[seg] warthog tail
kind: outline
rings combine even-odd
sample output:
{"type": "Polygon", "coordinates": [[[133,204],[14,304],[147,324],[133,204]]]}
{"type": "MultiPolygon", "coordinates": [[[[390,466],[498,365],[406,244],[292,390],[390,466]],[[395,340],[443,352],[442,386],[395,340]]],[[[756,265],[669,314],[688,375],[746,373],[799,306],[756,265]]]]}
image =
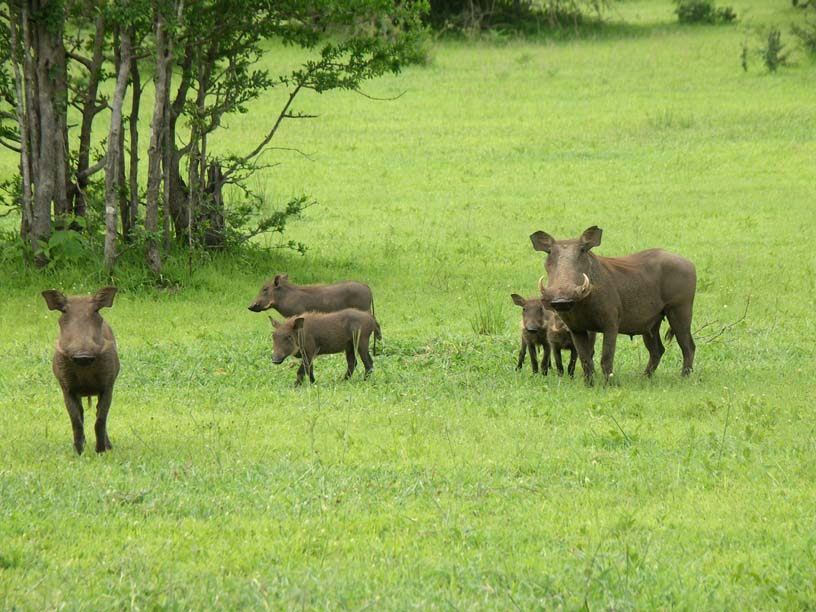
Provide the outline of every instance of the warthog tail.
{"type": "Polygon", "coordinates": [[[671,327],[669,327],[666,332],[664,336],[664,341],[665,339],[666,344],[669,344],[672,340],[674,336],[674,333],[671,327]]]}
{"type": "Polygon", "coordinates": [[[377,354],[377,340],[382,340],[380,328],[378,323],[376,320],[374,305],[374,300],[372,295],[371,304],[371,314],[374,319],[375,323],[375,334],[372,349],[373,354],[376,356],[377,354]]]}

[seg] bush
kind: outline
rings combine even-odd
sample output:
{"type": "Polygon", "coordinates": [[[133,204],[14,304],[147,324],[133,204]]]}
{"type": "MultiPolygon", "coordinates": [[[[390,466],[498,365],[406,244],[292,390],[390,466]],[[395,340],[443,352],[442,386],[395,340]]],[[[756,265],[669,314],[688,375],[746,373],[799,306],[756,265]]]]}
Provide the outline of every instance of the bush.
{"type": "Polygon", "coordinates": [[[764,63],[770,72],[775,72],[778,67],[786,64],[788,55],[784,50],[784,46],[781,40],[781,33],[778,28],[774,27],[769,30],[767,40],[766,46],[760,50],[760,54],[764,63]]]}
{"type": "Polygon", "coordinates": [[[698,23],[713,24],[730,23],[736,21],[737,15],[731,7],[716,7],[713,0],[675,0],[676,7],[675,12],[678,17],[678,21],[682,23],[698,23]]]}
{"type": "Polygon", "coordinates": [[[811,10],[807,11],[804,19],[802,25],[794,24],[791,27],[791,33],[798,38],[805,52],[812,57],[816,57],[816,2],[807,4],[811,10]]]}
{"type": "Polygon", "coordinates": [[[543,29],[556,29],[564,27],[576,27],[589,17],[600,19],[611,0],[431,0],[428,17],[431,26],[439,30],[454,30],[464,32],[477,32],[485,30],[496,29],[525,32],[537,32],[543,29]]]}

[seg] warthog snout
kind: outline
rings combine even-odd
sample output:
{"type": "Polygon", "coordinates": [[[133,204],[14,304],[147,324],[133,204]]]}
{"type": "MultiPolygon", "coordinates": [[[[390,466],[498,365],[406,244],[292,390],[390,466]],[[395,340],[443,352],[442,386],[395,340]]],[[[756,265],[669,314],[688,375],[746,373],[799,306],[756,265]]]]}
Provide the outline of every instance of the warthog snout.
{"type": "Polygon", "coordinates": [[[565,312],[571,310],[575,304],[575,300],[571,299],[553,299],[550,303],[553,309],[559,312],[565,312]]]}
{"type": "Polygon", "coordinates": [[[83,353],[79,354],[76,354],[71,357],[72,361],[77,365],[85,367],[91,365],[95,360],[95,356],[90,354],[83,353]]]}

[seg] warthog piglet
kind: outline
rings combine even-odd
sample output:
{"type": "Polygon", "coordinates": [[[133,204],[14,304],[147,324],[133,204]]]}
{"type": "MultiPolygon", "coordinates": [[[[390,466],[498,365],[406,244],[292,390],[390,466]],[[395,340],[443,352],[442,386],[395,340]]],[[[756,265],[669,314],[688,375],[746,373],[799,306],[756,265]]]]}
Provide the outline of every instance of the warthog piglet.
{"type": "Polygon", "coordinates": [[[361,310],[351,308],[329,313],[309,312],[291,317],[281,323],[270,317],[274,329],[272,362],[279,365],[290,355],[301,358],[302,362],[297,372],[296,384],[300,385],[307,371],[311,382],[315,381],[313,370],[314,359],[319,355],[331,354],[345,352],[347,361],[346,379],[351,376],[356,366],[355,347],[365,367],[364,379],[373,371],[373,361],[369,352],[369,343],[372,332],[377,339],[381,339],[380,326],[371,314],[361,310]]]}

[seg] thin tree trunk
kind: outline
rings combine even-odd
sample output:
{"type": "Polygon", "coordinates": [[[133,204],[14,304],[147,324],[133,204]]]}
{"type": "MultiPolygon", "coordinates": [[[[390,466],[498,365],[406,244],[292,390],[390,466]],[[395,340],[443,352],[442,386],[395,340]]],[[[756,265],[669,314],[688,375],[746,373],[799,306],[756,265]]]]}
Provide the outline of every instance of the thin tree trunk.
{"type": "Polygon", "coordinates": [[[132,230],[136,227],[138,216],[139,197],[138,172],[139,155],[138,150],[139,141],[138,134],[138,123],[140,111],[140,103],[142,92],[142,85],[137,61],[133,58],[131,65],[132,103],[129,121],[130,139],[129,189],[130,193],[129,214],[129,226],[132,230]]]}
{"type": "Polygon", "coordinates": [[[115,261],[117,226],[117,201],[122,184],[122,177],[120,173],[120,154],[119,147],[121,134],[124,97],[127,87],[131,53],[131,42],[130,33],[124,29],[121,33],[121,58],[111,108],[111,120],[107,143],[108,147],[106,156],[105,179],[105,246],[103,267],[108,275],[112,274],[115,261]]]}
{"type": "MultiPolygon", "coordinates": [[[[54,212],[54,217],[59,228],[65,228],[66,220],[70,213],[68,193],[71,185],[69,163],[67,114],[68,104],[68,89],[67,60],[63,37],[63,26],[55,37],[54,62],[49,75],[53,84],[53,99],[56,130],[51,135],[52,144],[55,152],[55,187],[53,196],[54,212]]],[[[67,12],[67,7],[62,10],[67,12]]]]}
{"type": "MultiPolygon", "coordinates": [[[[20,169],[22,180],[21,209],[21,237],[25,240],[28,235],[32,221],[31,160],[29,127],[28,116],[26,112],[26,99],[24,95],[24,83],[17,51],[19,47],[18,33],[21,26],[20,18],[27,19],[27,10],[24,2],[21,15],[15,14],[13,4],[9,5],[10,14],[9,20],[11,39],[11,56],[13,68],[16,97],[16,104],[15,108],[20,132],[20,169]]],[[[25,46],[26,54],[29,47],[25,46]]]]}
{"type": "Polygon", "coordinates": [[[176,239],[180,242],[187,236],[189,201],[190,196],[188,188],[180,173],[180,161],[187,152],[176,149],[176,127],[178,119],[183,111],[191,83],[192,73],[191,69],[197,49],[190,41],[185,46],[184,53],[180,66],[181,79],[173,103],[169,104],[167,121],[168,134],[167,141],[169,146],[168,159],[169,182],[164,183],[169,186],[169,211],[174,229],[176,239]]]}
{"type": "MultiPolygon", "coordinates": [[[[147,234],[146,249],[146,259],[148,267],[153,275],[160,276],[162,269],[161,254],[159,249],[158,230],[159,191],[162,180],[161,164],[163,153],[163,135],[167,128],[165,118],[172,53],[166,26],[166,19],[161,6],[156,9],[156,58],[155,95],[148,154],[148,169],[145,228],[147,234]]],[[[165,182],[165,192],[169,187],[165,182]]]]}
{"type": "Polygon", "coordinates": [[[84,217],[86,213],[85,189],[89,182],[88,170],[90,166],[91,139],[93,122],[101,107],[98,106],[98,90],[100,71],[104,61],[103,51],[106,27],[104,16],[100,14],[96,20],[92,58],[87,66],[88,74],[88,83],[82,109],[82,117],[76,169],[77,183],[72,187],[70,195],[73,200],[73,214],[78,217],[84,217]]]}
{"type": "MultiPolygon", "coordinates": [[[[171,206],[170,202],[171,196],[171,163],[173,152],[173,144],[170,139],[173,134],[169,128],[170,112],[169,105],[165,105],[163,121],[164,128],[163,151],[162,167],[163,171],[163,182],[164,186],[163,195],[163,234],[165,251],[170,251],[171,206]]],[[[169,78],[168,80],[168,87],[165,92],[166,101],[169,101],[169,78]]]]}

